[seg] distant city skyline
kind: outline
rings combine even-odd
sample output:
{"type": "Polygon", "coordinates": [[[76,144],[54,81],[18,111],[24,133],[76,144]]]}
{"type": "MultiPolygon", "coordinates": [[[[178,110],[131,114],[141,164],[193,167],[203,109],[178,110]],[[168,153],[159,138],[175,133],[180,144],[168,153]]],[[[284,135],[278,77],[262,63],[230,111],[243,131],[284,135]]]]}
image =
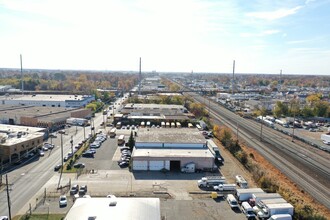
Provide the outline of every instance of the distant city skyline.
{"type": "Polygon", "coordinates": [[[225,1],[207,0],[203,1],[193,0],[131,0],[127,1],[113,0],[92,1],[88,0],[55,1],[47,0],[0,0],[0,68],[20,68],[20,54],[23,55],[23,69],[64,69],[114,71],[138,71],[140,56],[142,60],[142,71],[173,72],[190,72],[231,73],[233,60],[236,60],[236,73],[244,73],[279,74],[282,68],[284,75],[293,74],[330,75],[330,22],[330,0],[290,0],[272,1],[264,0],[242,1],[237,0],[225,1]]]}

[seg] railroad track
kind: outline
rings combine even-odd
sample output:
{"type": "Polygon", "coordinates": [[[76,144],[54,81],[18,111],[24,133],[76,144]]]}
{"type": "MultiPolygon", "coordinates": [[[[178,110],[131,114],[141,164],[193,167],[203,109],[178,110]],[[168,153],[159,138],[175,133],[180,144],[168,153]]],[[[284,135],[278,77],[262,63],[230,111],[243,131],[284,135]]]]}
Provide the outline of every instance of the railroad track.
{"type": "MultiPolygon", "coordinates": [[[[249,146],[254,148],[271,163],[278,169],[318,201],[330,209],[330,192],[329,188],[330,176],[330,165],[328,160],[301,146],[288,140],[280,133],[263,125],[263,141],[260,140],[260,124],[242,118],[231,112],[214,102],[209,102],[209,113],[212,118],[219,123],[224,124],[236,132],[237,123],[239,126],[239,137],[244,140],[249,146]]],[[[197,101],[201,103],[205,102],[203,98],[191,92],[187,94],[197,101]]]]}

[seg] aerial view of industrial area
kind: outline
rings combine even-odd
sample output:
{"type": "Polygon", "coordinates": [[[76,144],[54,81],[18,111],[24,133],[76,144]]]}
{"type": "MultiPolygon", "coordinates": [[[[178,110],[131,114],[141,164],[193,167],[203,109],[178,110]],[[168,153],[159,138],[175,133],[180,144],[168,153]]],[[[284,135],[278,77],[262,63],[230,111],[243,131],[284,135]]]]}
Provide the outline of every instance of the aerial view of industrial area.
{"type": "Polygon", "coordinates": [[[29,0],[25,2],[0,0],[0,16],[5,22],[0,26],[3,33],[0,37],[0,200],[0,220],[81,220],[113,220],[242,220],[246,219],[293,220],[330,220],[330,71],[328,63],[330,59],[329,23],[321,28],[314,24],[330,18],[326,10],[330,5],[327,0],[253,1],[242,5],[236,0],[230,2],[214,1],[128,1],[124,3],[116,0],[93,3],[89,1],[58,2],[29,0]],[[314,33],[304,33],[309,28],[314,33]]]}

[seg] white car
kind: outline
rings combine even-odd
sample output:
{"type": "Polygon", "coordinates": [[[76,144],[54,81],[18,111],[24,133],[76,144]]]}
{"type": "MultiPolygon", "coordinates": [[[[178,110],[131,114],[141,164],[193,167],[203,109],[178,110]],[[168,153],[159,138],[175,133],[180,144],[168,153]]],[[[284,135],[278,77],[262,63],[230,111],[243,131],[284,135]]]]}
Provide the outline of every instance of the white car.
{"type": "Polygon", "coordinates": [[[59,205],[60,207],[65,206],[67,206],[67,199],[65,195],[61,195],[59,201],[59,205]]]}
{"type": "Polygon", "coordinates": [[[323,140],[323,143],[327,145],[330,145],[330,142],[329,141],[323,140]]]}

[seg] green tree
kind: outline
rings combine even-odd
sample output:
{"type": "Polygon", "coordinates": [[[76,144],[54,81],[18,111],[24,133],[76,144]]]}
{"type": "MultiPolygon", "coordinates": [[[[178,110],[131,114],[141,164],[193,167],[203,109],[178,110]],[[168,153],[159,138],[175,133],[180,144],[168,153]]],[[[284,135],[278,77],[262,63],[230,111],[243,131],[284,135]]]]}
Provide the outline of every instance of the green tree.
{"type": "Polygon", "coordinates": [[[329,103],[325,101],[318,101],[315,103],[314,112],[315,116],[323,117],[327,117],[329,114],[328,110],[329,108],[329,103]]]}
{"type": "Polygon", "coordinates": [[[128,145],[131,151],[132,152],[135,145],[135,140],[133,136],[133,132],[132,130],[128,141],[128,145]]]}
{"type": "Polygon", "coordinates": [[[314,116],[314,113],[312,108],[308,106],[304,106],[303,110],[302,108],[302,113],[303,117],[307,118],[310,117],[314,116]]]}
{"type": "Polygon", "coordinates": [[[277,101],[275,107],[273,111],[273,114],[277,117],[286,116],[288,112],[288,108],[287,104],[284,103],[280,101],[277,101]]]}

